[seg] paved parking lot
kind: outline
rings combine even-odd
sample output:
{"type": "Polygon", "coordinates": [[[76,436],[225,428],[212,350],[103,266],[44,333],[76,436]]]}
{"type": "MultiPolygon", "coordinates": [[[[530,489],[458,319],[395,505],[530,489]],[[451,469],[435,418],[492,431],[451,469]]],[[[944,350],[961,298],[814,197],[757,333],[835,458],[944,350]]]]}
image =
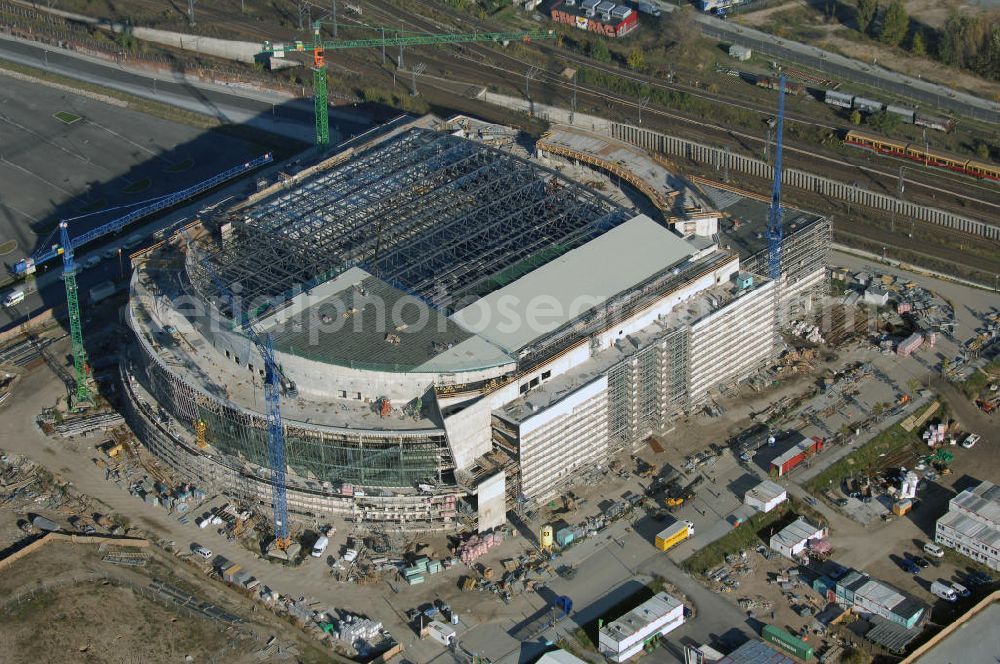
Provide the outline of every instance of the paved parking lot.
{"type": "MultiPolygon", "coordinates": [[[[0,73],[0,245],[2,261],[8,266],[32,252],[61,219],[76,217],[111,206],[131,205],[189,186],[264,151],[236,138],[172,122],[33,83],[13,79],[0,73]]],[[[72,223],[76,234],[114,217],[106,214],[89,216],[72,223]]]]}

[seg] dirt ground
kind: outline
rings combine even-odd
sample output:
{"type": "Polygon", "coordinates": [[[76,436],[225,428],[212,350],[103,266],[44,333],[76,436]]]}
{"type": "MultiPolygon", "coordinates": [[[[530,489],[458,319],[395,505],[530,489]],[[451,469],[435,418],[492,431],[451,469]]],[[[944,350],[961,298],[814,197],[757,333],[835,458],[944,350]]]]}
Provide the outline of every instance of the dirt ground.
{"type": "Polygon", "coordinates": [[[47,545],[0,573],[0,596],[13,603],[6,606],[7,619],[0,622],[0,643],[7,644],[10,661],[97,662],[178,662],[190,655],[195,662],[223,660],[229,662],[281,661],[284,657],[267,658],[266,641],[274,635],[289,654],[299,653],[299,661],[328,661],[328,655],[293,627],[267,612],[251,609],[245,599],[226,587],[205,583],[194,569],[151,548],[152,557],[145,568],[125,568],[102,561],[96,545],[56,543],[47,545]],[[156,578],[248,620],[245,625],[237,628],[181,612],[137,593],[129,584],[145,587],[156,578]],[[82,578],[91,573],[109,575],[120,583],[82,578]],[[47,590],[33,591],[41,582],[55,585],[47,590]]]}

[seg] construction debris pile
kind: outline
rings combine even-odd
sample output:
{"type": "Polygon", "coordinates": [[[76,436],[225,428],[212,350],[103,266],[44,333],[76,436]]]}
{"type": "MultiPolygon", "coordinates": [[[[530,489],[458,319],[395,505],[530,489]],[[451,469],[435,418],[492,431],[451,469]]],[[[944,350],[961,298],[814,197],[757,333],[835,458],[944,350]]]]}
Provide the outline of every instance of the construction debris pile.
{"type": "Polygon", "coordinates": [[[109,518],[95,513],[89,498],[76,492],[70,485],[26,457],[12,454],[1,454],[0,459],[0,505],[27,518],[18,521],[22,533],[31,535],[46,531],[64,530],[70,532],[74,531],[89,535],[97,533],[99,528],[114,533],[124,532],[109,518]],[[51,515],[51,520],[36,513],[43,512],[51,515]]]}
{"type": "Polygon", "coordinates": [[[790,334],[796,337],[802,338],[811,343],[821,344],[825,341],[818,326],[804,321],[792,321],[791,325],[789,329],[790,334]]]}
{"type": "Polygon", "coordinates": [[[66,438],[83,435],[100,430],[109,430],[124,424],[124,418],[115,411],[96,412],[70,417],[64,417],[54,409],[46,409],[38,417],[36,421],[43,433],[50,436],[55,435],[66,438]]]}

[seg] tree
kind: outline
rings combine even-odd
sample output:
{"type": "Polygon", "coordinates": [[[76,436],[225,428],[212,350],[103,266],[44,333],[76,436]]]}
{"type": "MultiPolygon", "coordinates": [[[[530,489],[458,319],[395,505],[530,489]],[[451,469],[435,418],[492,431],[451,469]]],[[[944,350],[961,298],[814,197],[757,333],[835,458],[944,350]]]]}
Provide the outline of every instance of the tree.
{"type": "Polygon", "coordinates": [[[899,46],[903,41],[909,29],[910,19],[901,0],[892,0],[884,15],[879,38],[882,43],[894,47],[899,46]]]}
{"type": "Polygon", "coordinates": [[[856,109],[851,112],[850,119],[851,123],[856,126],[861,124],[862,118],[861,114],[859,110],[856,109]]]}
{"type": "Polygon", "coordinates": [[[914,33],[911,42],[910,50],[913,55],[918,56],[926,56],[926,46],[922,31],[918,29],[914,33]]]}
{"type": "Polygon", "coordinates": [[[599,39],[596,41],[591,43],[589,47],[589,54],[592,58],[601,62],[611,62],[611,55],[606,43],[603,40],[599,39]]]}
{"type": "Polygon", "coordinates": [[[857,0],[857,7],[856,18],[859,30],[867,35],[872,33],[879,8],[878,0],[857,0]]]}
{"type": "Polygon", "coordinates": [[[630,51],[627,57],[627,65],[629,69],[637,71],[643,69],[645,65],[643,51],[637,47],[630,51]]]}
{"type": "Polygon", "coordinates": [[[990,150],[988,144],[982,141],[978,141],[976,147],[976,154],[979,159],[984,161],[989,159],[990,155],[990,150]]]}
{"type": "Polygon", "coordinates": [[[669,13],[663,23],[663,35],[667,42],[679,46],[685,46],[700,35],[700,25],[694,19],[694,9],[690,4],[685,4],[669,13]]]}
{"type": "Polygon", "coordinates": [[[864,664],[869,661],[865,654],[856,648],[851,647],[844,650],[841,655],[839,660],[840,664],[864,664]]]}

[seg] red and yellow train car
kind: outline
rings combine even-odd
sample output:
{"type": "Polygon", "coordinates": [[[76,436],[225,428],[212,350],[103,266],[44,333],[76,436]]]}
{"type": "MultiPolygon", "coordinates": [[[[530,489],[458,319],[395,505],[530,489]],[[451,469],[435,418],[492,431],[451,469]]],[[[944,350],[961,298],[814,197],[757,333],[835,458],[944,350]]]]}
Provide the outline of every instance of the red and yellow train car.
{"type": "Polygon", "coordinates": [[[1000,182],[1000,166],[993,165],[937,150],[929,149],[922,145],[884,138],[858,131],[852,130],[846,133],[844,142],[853,146],[892,156],[909,159],[929,167],[945,169],[979,178],[1000,182]]]}

